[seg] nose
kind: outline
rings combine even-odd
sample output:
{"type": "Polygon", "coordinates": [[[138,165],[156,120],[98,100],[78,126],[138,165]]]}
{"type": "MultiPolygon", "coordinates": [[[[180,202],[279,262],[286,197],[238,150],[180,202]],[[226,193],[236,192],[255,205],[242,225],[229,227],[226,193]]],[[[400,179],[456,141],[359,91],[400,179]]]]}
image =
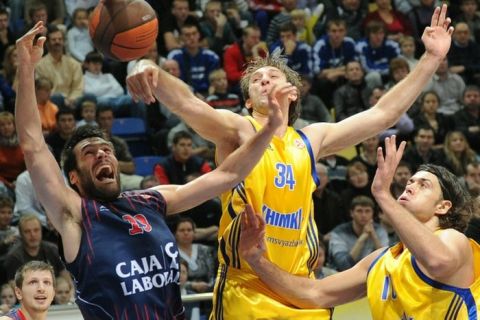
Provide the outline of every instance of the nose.
{"type": "Polygon", "coordinates": [[[263,76],[262,80],[261,78],[261,84],[263,85],[267,85],[271,82],[270,81],[266,76],[263,76]]]}
{"type": "Polygon", "coordinates": [[[97,152],[97,158],[104,158],[106,155],[106,153],[101,149],[100,148],[97,152]]]}

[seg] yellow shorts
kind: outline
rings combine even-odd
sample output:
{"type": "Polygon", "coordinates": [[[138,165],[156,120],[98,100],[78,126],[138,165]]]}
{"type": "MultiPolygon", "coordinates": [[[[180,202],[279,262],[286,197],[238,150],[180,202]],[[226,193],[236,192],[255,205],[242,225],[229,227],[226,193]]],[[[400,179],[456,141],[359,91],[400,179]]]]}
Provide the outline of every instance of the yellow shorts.
{"type": "Polygon", "coordinates": [[[266,285],[253,275],[237,269],[220,265],[215,286],[214,293],[212,314],[210,316],[210,320],[235,320],[239,319],[246,320],[258,320],[262,319],[277,320],[286,320],[290,319],[301,320],[313,319],[318,320],[330,320],[334,309],[299,309],[289,304],[277,294],[270,290],[266,285]]]}

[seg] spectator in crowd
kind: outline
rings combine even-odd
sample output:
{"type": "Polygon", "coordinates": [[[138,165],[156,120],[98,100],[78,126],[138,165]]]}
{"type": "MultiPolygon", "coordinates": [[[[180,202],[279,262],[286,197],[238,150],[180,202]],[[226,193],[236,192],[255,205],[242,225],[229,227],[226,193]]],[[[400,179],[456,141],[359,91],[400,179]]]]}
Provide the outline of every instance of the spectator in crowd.
{"type": "Polygon", "coordinates": [[[127,144],[125,140],[112,134],[112,129],[114,118],[114,113],[112,107],[105,106],[97,109],[96,120],[100,129],[104,132],[104,139],[112,143],[116,158],[117,158],[120,175],[121,187],[122,190],[131,190],[138,189],[141,181],[143,177],[134,174],[135,172],[135,165],[127,144]]]}
{"type": "Polygon", "coordinates": [[[446,116],[444,114],[437,112],[440,104],[440,99],[436,91],[431,90],[423,93],[419,101],[420,107],[420,111],[413,119],[415,128],[423,127],[427,127],[431,128],[434,132],[434,139],[436,143],[435,147],[441,147],[445,138],[446,134],[452,129],[453,125],[453,121],[452,117],[446,116]]]}
{"type": "Polygon", "coordinates": [[[74,10],[72,18],[73,24],[71,28],[67,32],[67,50],[77,61],[82,63],[85,59],[86,55],[90,52],[94,50],[93,42],[89,34],[88,26],[89,27],[88,13],[86,8],[79,7],[74,10]]]}
{"type": "Polygon", "coordinates": [[[98,126],[98,125],[96,121],[96,111],[97,107],[96,102],[92,99],[87,99],[83,101],[82,101],[79,108],[80,112],[81,120],[77,121],[76,126],[77,128],[83,125],[85,125],[98,126]]]}
{"type": "Polygon", "coordinates": [[[297,36],[297,40],[305,43],[311,46],[316,42],[316,38],[314,33],[313,28],[316,23],[321,15],[323,14],[324,7],[325,6],[321,3],[316,6],[320,10],[315,9],[310,15],[303,9],[294,9],[291,13],[291,21],[295,26],[297,31],[296,36],[297,36]]]}
{"type": "Polygon", "coordinates": [[[287,22],[291,22],[292,18],[290,13],[297,8],[297,0],[281,0],[283,7],[281,11],[273,17],[269,24],[267,33],[266,37],[266,41],[269,46],[273,44],[276,40],[280,38],[280,26],[287,22]]]}
{"type": "Polygon", "coordinates": [[[318,254],[317,267],[314,271],[315,277],[317,279],[322,279],[331,275],[337,273],[335,270],[325,266],[327,250],[325,245],[323,241],[319,241],[318,250],[318,254]]]}
{"type": "Polygon", "coordinates": [[[323,164],[327,167],[328,170],[329,188],[340,194],[347,185],[347,167],[349,163],[348,159],[344,157],[339,155],[333,154],[334,155],[329,155],[319,160],[323,164]]]}
{"type": "Polygon", "coordinates": [[[385,85],[385,89],[387,90],[391,88],[406,77],[410,71],[410,69],[409,65],[407,61],[400,57],[398,57],[390,60],[389,65],[389,80],[385,85]]]}
{"type": "Polygon", "coordinates": [[[435,74],[429,84],[425,87],[424,91],[434,90],[440,96],[440,106],[437,112],[447,115],[452,115],[456,112],[461,109],[461,103],[462,95],[465,89],[465,83],[460,76],[449,71],[448,59],[445,57],[439,66],[435,74]]]}
{"type": "MultiPolygon", "coordinates": [[[[53,25],[62,25],[66,16],[64,1],[62,0],[43,0],[40,2],[33,0],[25,0],[25,12],[30,12],[30,8],[34,8],[40,4],[44,5],[46,9],[46,14],[48,18],[43,22],[53,25]]],[[[27,21],[33,25],[39,20],[32,19],[32,21],[27,21]]],[[[48,24],[43,24],[46,26],[48,24]]]]}
{"type": "Polygon", "coordinates": [[[36,67],[36,76],[48,78],[53,84],[52,95],[51,99],[59,108],[68,107],[73,110],[77,99],[83,94],[84,82],[81,64],[73,58],[65,54],[64,37],[64,32],[57,28],[53,28],[48,31],[46,44],[48,52],[40,61],[36,67]]]}
{"type": "Polygon", "coordinates": [[[253,18],[252,14],[248,9],[248,4],[243,0],[239,0],[235,1],[231,1],[224,3],[226,15],[231,28],[236,38],[239,39],[242,37],[243,29],[247,26],[253,24],[253,18]]]}
{"type": "Polygon", "coordinates": [[[14,279],[15,272],[25,263],[35,260],[43,261],[52,264],[56,276],[61,275],[70,278],[69,274],[60,258],[58,249],[56,245],[42,239],[42,230],[40,221],[35,214],[30,215],[26,214],[20,218],[18,226],[20,233],[20,241],[13,246],[7,255],[4,262],[7,278],[9,280],[14,279]]]}
{"type": "Polygon", "coordinates": [[[174,232],[177,243],[179,249],[180,257],[188,263],[189,271],[188,279],[185,288],[192,290],[198,293],[212,291],[216,272],[215,264],[216,260],[214,248],[193,242],[194,238],[195,224],[189,217],[178,217],[174,232]]]}
{"type": "Polygon", "coordinates": [[[357,161],[363,163],[367,168],[369,177],[374,177],[377,167],[377,151],[380,144],[380,140],[378,135],[374,136],[369,138],[361,142],[358,149],[358,155],[351,159],[351,162],[355,162],[357,161]]]}
{"type": "Polygon", "coordinates": [[[329,245],[329,254],[332,264],[337,270],[342,271],[350,268],[362,259],[374,251],[388,245],[388,236],[385,230],[377,223],[373,221],[375,209],[375,203],[371,198],[364,196],[359,196],[352,199],[350,206],[350,213],[352,221],[341,224],[332,230],[329,245]]]}
{"type": "Polygon", "coordinates": [[[271,54],[277,50],[281,50],[282,55],[286,57],[288,66],[301,75],[311,76],[311,47],[305,43],[297,40],[297,30],[293,22],[289,21],[279,26],[279,40],[273,42],[269,50],[271,54]]]}
{"type": "Polygon", "coordinates": [[[463,92],[463,98],[462,100],[463,108],[456,112],[453,117],[455,130],[461,131],[465,136],[471,147],[478,153],[480,153],[480,87],[472,85],[468,85],[463,92]]]}
{"type": "Polygon", "coordinates": [[[74,296],[74,289],[73,284],[71,280],[61,276],[60,276],[56,278],[56,284],[54,300],[55,305],[69,305],[73,304],[74,296]]]}
{"type": "MultiPolygon", "coordinates": [[[[179,278],[180,286],[180,292],[182,296],[196,293],[191,289],[187,289],[186,286],[188,278],[189,271],[188,270],[188,263],[184,260],[180,260],[179,265],[180,263],[180,274],[179,278]]],[[[199,303],[197,302],[195,303],[189,303],[184,306],[185,310],[185,319],[196,320],[200,320],[200,312],[199,303]]]]}
{"type": "Polygon", "coordinates": [[[363,35],[363,30],[362,23],[368,12],[368,5],[366,1],[362,0],[341,0],[337,1],[331,1],[334,3],[330,6],[326,6],[325,18],[318,21],[314,29],[317,39],[326,32],[325,24],[327,27],[330,21],[339,19],[345,21],[346,25],[348,25],[348,29],[346,35],[356,41],[360,39],[363,35]]]}
{"type": "Polygon", "coordinates": [[[56,115],[58,111],[58,106],[54,104],[51,100],[51,95],[53,84],[48,78],[38,77],[35,81],[35,90],[36,98],[42,124],[42,130],[45,137],[56,129],[56,115]]]}
{"type": "Polygon", "coordinates": [[[396,169],[395,173],[391,187],[391,192],[393,197],[396,199],[402,194],[405,189],[406,186],[408,181],[412,175],[412,172],[408,163],[404,161],[400,161],[396,169]]]}
{"type": "Polygon", "coordinates": [[[16,199],[14,209],[14,214],[13,221],[17,224],[22,214],[35,214],[40,221],[42,225],[42,227],[47,228],[47,219],[44,208],[40,203],[33,187],[31,178],[29,172],[26,170],[18,176],[16,181],[15,196],[16,199]]]}
{"type": "Polygon", "coordinates": [[[405,59],[407,62],[409,66],[409,70],[413,70],[414,66],[415,67],[418,62],[418,60],[415,56],[416,47],[415,40],[412,36],[404,36],[399,39],[400,51],[401,53],[399,57],[405,59]]]}
{"type": "Polygon", "coordinates": [[[409,163],[413,172],[416,172],[419,166],[426,163],[437,164],[439,161],[440,155],[439,151],[433,149],[435,142],[435,138],[434,131],[431,127],[428,126],[418,127],[415,129],[414,140],[414,144],[406,148],[403,160],[409,163]]]}
{"type": "Polygon", "coordinates": [[[313,80],[311,76],[303,75],[301,77],[302,85],[300,89],[301,103],[301,108],[300,119],[308,123],[321,122],[332,122],[332,118],[329,111],[327,107],[324,103],[318,96],[311,93],[312,84],[313,80]]]}
{"type": "Polygon", "coordinates": [[[2,65],[3,65],[3,76],[4,76],[7,83],[11,86],[14,91],[16,91],[16,83],[15,85],[16,77],[16,69],[18,65],[17,55],[15,46],[13,45],[10,46],[6,48],[2,65]]]}
{"type": "Polygon", "coordinates": [[[480,41],[480,16],[478,12],[478,4],[476,0],[460,0],[460,6],[461,12],[456,18],[455,16],[455,21],[467,23],[471,32],[470,33],[470,39],[477,43],[480,41]]]}
{"type": "Polygon", "coordinates": [[[373,20],[366,25],[365,32],[367,38],[357,42],[356,47],[357,55],[358,55],[366,74],[367,81],[372,78],[381,83],[385,83],[388,78],[389,72],[389,64],[390,60],[399,56],[400,54],[400,49],[398,43],[392,40],[386,39],[386,30],[384,22],[373,20]]]}
{"type": "MultiPolygon", "coordinates": [[[[3,265],[7,254],[12,247],[19,238],[19,232],[17,226],[12,226],[13,210],[14,203],[10,197],[4,196],[0,196],[0,270],[3,270],[3,265]]],[[[7,280],[4,276],[4,274],[0,274],[0,284],[5,282],[7,280]]]]}
{"type": "Polygon", "coordinates": [[[56,114],[56,130],[48,135],[47,135],[45,139],[51,150],[55,158],[60,165],[61,162],[61,155],[65,144],[74,132],[76,124],[75,119],[75,113],[73,109],[67,108],[60,108],[56,114]]]}
{"type": "MultiPolygon", "coordinates": [[[[14,34],[9,25],[9,12],[5,7],[1,7],[0,10],[0,61],[4,61],[5,53],[8,47],[15,44],[16,39],[14,34]]],[[[0,69],[4,68],[3,64],[0,69]]]]}
{"type": "Polygon", "coordinates": [[[265,42],[261,41],[261,36],[260,29],[254,25],[249,25],[243,29],[241,40],[233,44],[226,49],[223,56],[224,68],[227,74],[227,78],[230,86],[235,92],[240,92],[239,82],[244,70],[244,68],[249,61],[258,57],[266,57],[268,54],[268,50],[265,42]]]}
{"type": "Polygon", "coordinates": [[[98,4],[98,0],[64,0],[66,13],[67,13],[67,18],[69,22],[73,22],[74,10],[78,8],[82,8],[87,9],[90,15],[90,12],[94,10],[92,9],[98,4]]]}
{"type": "Polygon", "coordinates": [[[184,42],[184,48],[172,50],[168,55],[168,59],[173,59],[177,61],[180,67],[181,73],[181,79],[192,87],[196,93],[205,98],[208,93],[209,83],[208,76],[211,72],[219,67],[219,58],[216,53],[208,49],[202,48],[200,45],[200,33],[197,25],[193,24],[186,24],[181,27],[181,35],[184,42]]]}
{"type": "Polygon", "coordinates": [[[467,188],[472,196],[472,197],[476,197],[480,195],[480,163],[476,162],[472,162],[467,164],[466,168],[466,172],[463,178],[465,183],[466,188],[467,188]]]}
{"type": "Polygon", "coordinates": [[[5,283],[7,284],[3,284],[0,288],[0,316],[7,314],[17,303],[17,299],[15,295],[14,289],[11,283],[5,283]]]}
{"type": "Polygon", "coordinates": [[[474,163],[477,159],[476,154],[470,147],[464,135],[459,131],[450,131],[446,136],[444,144],[439,162],[441,164],[454,174],[459,177],[464,176],[466,172],[466,168],[469,163],[474,163]]]}
{"type": "Polygon", "coordinates": [[[333,98],[335,110],[335,120],[338,122],[350,116],[363,111],[369,108],[369,95],[371,91],[365,80],[363,67],[360,62],[356,61],[347,62],[345,69],[345,76],[347,80],[347,83],[339,87],[334,93],[333,98]]]}
{"type": "Polygon", "coordinates": [[[327,244],[330,239],[330,231],[341,223],[346,222],[347,213],[345,208],[338,193],[329,187],[328,167],[321,163],[316,163],[315,168],[320,181],[320,183],[317,188],[312,194],[314,206],[314,218],[323,242],[324,240],[327,244]]]}
{"type": "MultiPolygon", "coordinates": [[[[128,62],[127,67],[127,74],[131,72],[140,59],[147,59],[152,61],[160,66],[163,66],[164,62],[166,62],[166,58],[163,56],[159,54],[158,47],[158,43],[154,42],[145,54],[145,55],[140,58],[139,59],[128,62]]],[[[180,70],[177,62],[178,75],[180,75],[180,70]]]]}
{"type": "Polygon", "coordinates": [[[87,54],[84,63],[86,70],[84,76],[84,85],[83,92],[86,97],[92,96],[95,97],[98,107],[109,106],[114,110],[114,114],[117,116],[125,115],[145,119],[145,106],[143,102],[135,103],[130,95],[125,94],[124,88],[121,85],[111,73],[102,73],[103,62],[103,58],[100,53],[93,51],[87,54]]]}
{"type": "Polygon", "coordinates": [[[31,261],[21,266],[16,272],[14,277],[15,287],[15,294],[20,304],[19,308],[11,311],[1,318],[2,320],[17,319],[30,319],[43,320],[47,319],[47,314],[54,297],[56,284],[55,279],[54,269],[48,262],[40,261],[31,261]]]}
{"type": "Polygon", "coordinates": [[[212,163],[214,163],[215,151],[215,147],[210,141],[206,140],[196,132],[189,126],[183,121],[181,121],[168,132],[167,141],[168,147],[172,150],[174,137],[178,132],[184,131],[188,133],[191,137],[192,143],[192,155],[199,156],[212,163]]]}
{"type": "Polygon", "coordinates": [[[236,38],[225,15],[222,11],[222,2],[218,0],[209,0],[206,5],[203,19],[200,23],[200,27],[202,34],[208,45],[208,48],[217,54],[217,56],[222,57],[225,47],[235,42],[236,38]]]}
{"type": "Polygon", "coordinates": [[[55,27],[54,25],[50,23],[48,9],[45,3],[39,2],[34,3],[33,1],[29,1],[33,4],[27,9],[26,7],[25,13],[26,23],[25,28],[23,32],[27,30],[41,20],[46,28],[42,33],[43,36],[47,35],[47,31],[55,27]]]}
{"type": "Polygon", "coordinates": [[[419,55],[424,52],[424,47],[421,39],[423,32],[426,27],[430,26],[431,22],[431,18],[433,13],[435,9],[435,0],[419,0],[417,3],[407,15],[410,20],[412,28],[414,38],[415,38],[419,55]]]}
{"type": "MultiPolygon", "coordinates": [[[[366,165],[359,161],[355,161],[349,163],[347,167],[347,186],[341,191],[340,195],[343,203],[346,208],[350,208],[353,199],[358,196],[366,196],[372,198],[370,187],[371,183],[369,174],[368,169],[366,165]]],[[[345,220],[350,220],[351,217],[347,216],[345,220]]]]}
{"type": "Polygon", "coordinates": [[[452,36],[452,45],[447,55],[450,72],[460,75],[465,83],[474,84],[480,84],[480,47],[470,36],[471,32],[467,23],[463,22],[456,23],[454,32],[452,36]]]}
{"type": "Polygon", "coordinates": [[[2,185],[3,192],[8,192],[13,198],[15,186],[15,181],[18,175],[25,169],[24,156],[19,144],[13,115],[9,112],[0,112],[0,185],[2,185]]]}
{"type": "Polygon", "coordinates": [[[236,113],[241,114],[242,108],[240,97],[236,94],[229,90],[227,76],[226,72],[222,69],[216,69],[209,74],[209,81],[210,83],[209,94],[206,99],[206,102],[211,106],[216,109],[226,109],[236,113]]]}
{"type": "Polygon", "coordinates": [[[190,174],[198,172],[203,174],[211,171],[211,168],[205,160],[198,156],[192,155],[192,137],[187,131],[179,131],[174,135],[171,153],[169,156],[165,157],[158,163],[154,166],[154,175],[161,184],[176,184],[181,185],[187,183],[186,177],[190,174]]]}
{"type": "Polygon", "coordinates": [[[253,15],[255,24],[258,25],[261,31],[261,35],[263,40],[267,37],[268,31],[270,24],[271,19],[278,14],[283,10],[283,2],[280,0],[253,0],[249,2],[250,11],[251,11],[253,15]]]}
{"type": "Polygon", "coordinates": [[[407,35],[411,35],[412,33],[410,22],[407,17],[400,12],[395,10],[392,5],[392,0],[375,0],[375,2],[377,9],[369,13],[363,22],[363,26],[367,26],[369,22],[374,20],[383,22],[385,26],[387,37],[387,39],[393,40],[398,42],[401,37],[407,35]]]}
{"type": "Polygon", "coordinates": [[[160,32],[159,37],[159,46],[161,54],[165,54],[173,50],[182,48],[184,44],[184,40],[180,37],[181,27],[187,24],[197,24],[197,19],[190,14],[189,4],[188,0],[173,0],[171,6],[171,15],[167,12],[157,12],[157,14],[165,15],[164,19],[160,19],[160,24],[159,28],[160,32]]]}
{"type": "Polygon", "coordinates": [[[332,92],[341,85],[346,72],[344,67],[356,58],[355,43],[352,38],[346,37],[347,29],[347,23],[343,20],[330,20],[327,25],[327,33],[318,40],[313,47],[312,57],[313,65],[313,72],[317,81],[314,84],[314,92],[318,94],[327,105],[332,105],[332,92]]]}

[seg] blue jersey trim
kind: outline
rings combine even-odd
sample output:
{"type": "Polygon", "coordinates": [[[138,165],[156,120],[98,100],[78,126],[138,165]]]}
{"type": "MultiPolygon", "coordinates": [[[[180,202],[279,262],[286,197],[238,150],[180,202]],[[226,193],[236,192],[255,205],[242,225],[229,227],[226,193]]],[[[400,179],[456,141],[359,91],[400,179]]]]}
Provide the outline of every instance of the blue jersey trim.
{"type": "Polygon", "coordinates": [[[477,312],[474,298],[470,289],[468,288],[461,288],[441,283],[427,276],[419,267],[414,256],[412,254],[411,259],[412,266],[416,273],[420,278],[422,280],[429,285],[437,289],[453,292],[457,294],[462,298],[466,305],[468,312],[468,320],[477,320],[477,312]]]}
{"type": "Polygon", "coordinates": [[[320,185],[320,180],[317,174],[315,166],[316,163],[312,148],[310,142],[306,136],[302,131],[298,130],[295,131],[300,135],[302,139],[305,144],[309,154],[311,163],[311,174],[314,181],[317,187],[320,185]]]}
{"type": "Polygon", "coordinates": [[[391,247],[388,247],[386,248],[373,260],[368,269],[367,273],[367,277],[371,270],[378,261],[390,248],[391,247]]]}

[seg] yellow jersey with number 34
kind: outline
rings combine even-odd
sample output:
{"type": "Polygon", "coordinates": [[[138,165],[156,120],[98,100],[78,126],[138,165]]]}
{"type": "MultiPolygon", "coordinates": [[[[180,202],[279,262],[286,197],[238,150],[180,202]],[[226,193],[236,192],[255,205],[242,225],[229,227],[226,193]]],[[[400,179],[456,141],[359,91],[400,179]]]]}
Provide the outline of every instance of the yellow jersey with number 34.
{"type": "MultiPolygon", "coordinates": [[[[296,309],[270,290],[258,278],[245,261],[240,258],[238,251],[240,232],[240,215],[247,203],[251,204],[256,213],[262,215],[266,224],[266,232],[265,237],[267,249],[266,256],[272,262],[289,273],[306,277],[313,277],[313,270],[316,266],[318,255],[318,233],[313,217],[313,209],[312,194],[319,182],[315,168],[315,159],[309,141],[303,133],[289,126],[283,138],[275,136],[259,162],[243,182],[221,196],[223,211],[219,228],[219,256],[220,267],[214,294],[214,311],[211,319],[233,319],[238,316],[247,319],[274,318],[275,310],[282,311],[283,317],[301,319],[329,319],[331,314],[330,310],[302,310],[296,309]],[[232,309],[239,309],[238,305],[249,299],[258,306],[247,305],[238,315],[232,314],[232,309]],[[283,309],[282,305],[289,306],[289,310],[283,309]],[[272,311],[271,316],[268,315],[267,310],[272,311]]],[[[247,117],[257,132],[262,126],[251,117],[247,117]]]]}
{"type": "Polygon", "coordinates": [[[480,300],[480,246],[474,241],[470,240],[474,256],[475,280],[469,288],[461,288],[441,283],[429,277],[420,269],[416,260],[407,248],[401,243],[385,250],[371,265],[367,279],[367,294],[373,319],[429,320],[436,319],[452,320],[457,319],[474,320],[478,319],[478,311],[480,300]]]}

